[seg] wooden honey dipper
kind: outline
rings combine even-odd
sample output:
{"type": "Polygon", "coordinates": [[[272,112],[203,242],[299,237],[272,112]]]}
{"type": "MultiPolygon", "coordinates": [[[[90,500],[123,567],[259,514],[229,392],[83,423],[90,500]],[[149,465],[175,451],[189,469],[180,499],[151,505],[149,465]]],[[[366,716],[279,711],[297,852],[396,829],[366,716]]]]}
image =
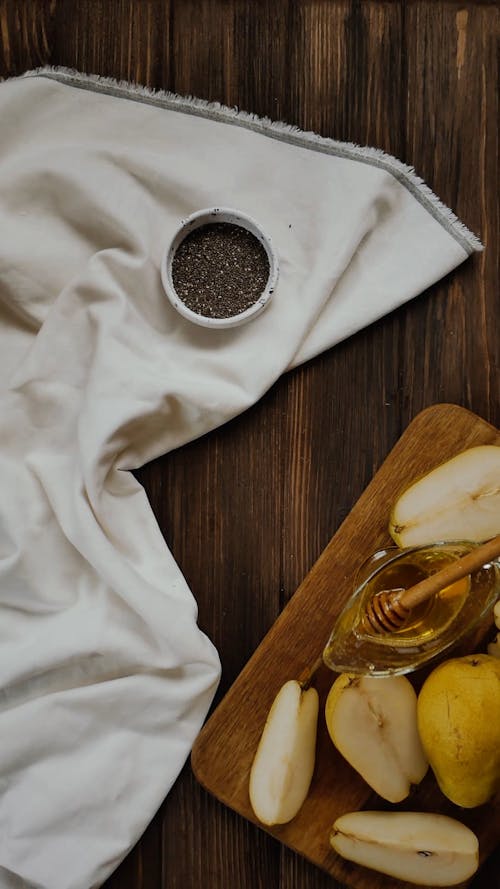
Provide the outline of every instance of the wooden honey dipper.
{"type": "Polygon", "coordinates": [[[396,631],[404,624],[413,608],[422,603],[448,586],[477,570],[500,555],[500,534],[476,548],[408,589],[384,590],[374,595],[366,607],[366,611],[360,625],[365,632],[383,634],[396,631]]]}

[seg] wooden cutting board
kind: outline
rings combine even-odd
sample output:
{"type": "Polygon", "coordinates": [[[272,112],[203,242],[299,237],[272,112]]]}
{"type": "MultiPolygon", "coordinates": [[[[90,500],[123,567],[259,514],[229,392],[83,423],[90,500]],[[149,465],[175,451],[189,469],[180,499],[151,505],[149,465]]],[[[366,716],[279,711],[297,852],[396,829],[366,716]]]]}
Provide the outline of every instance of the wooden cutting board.
{"type": "MultiPolygon", "coordinates": [[[[356,570],[370,554],[391,542],[387,532],[390,505],[412,481],[464,449],[481,444],[500,444],[500,432],[480,418],[458,406],[444,404],[426,409],[412,421],[339,530],[338,530],[199,735],[192,752],[192,767],[199,782],[222,802],[259,826],[250,806],[248,788],[250,768],[271,702],[284,682],[298,677],[305,666],[313,662],[322,650],[334,622],[353,589],[356,570]]],[[[400,889],[411,885],[354,865],[338,857],[329,846],[329,831],[336,817],[346,812],[363,809],[407,810],[437,812],[454,816],[472,828],[479,837],[481,862],[492,852],[498,840],[499,813],[492,803],[472,810],[461,810],[443,797],[431,772],[405,802],[394,807],[378,797],[336,751],[328,737],[323,715],[325,698],[336,675],[323,666],[315,682],[320,698],[316,767],[308,797],[298,815],[287,825],[267,829],[273,836],[353,889],[400,889]]],[[[488,625],[482,627],[466,650],[485,646],[488,625]]],[[[425,674],[420,671],[411,677],[417,689],[425,674]]]]}

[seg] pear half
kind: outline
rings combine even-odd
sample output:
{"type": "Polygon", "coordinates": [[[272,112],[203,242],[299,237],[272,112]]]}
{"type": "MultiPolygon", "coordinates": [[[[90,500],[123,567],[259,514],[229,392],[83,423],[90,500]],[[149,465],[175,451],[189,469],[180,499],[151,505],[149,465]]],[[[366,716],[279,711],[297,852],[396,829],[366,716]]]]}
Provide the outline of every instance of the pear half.
{"type": "Polygon", "coordinates": [[[361,811],[345,814],[335,821],[330,837],[330,843],[334,850],[343,857],[358,864],[405,881],[427,886],[451,886],[462,882],[474,874],[478,866],[478,839],[472,831],[460,822],[445,815],[408,812],[381,812],[361,811]]]}
{"type": "Polygon", "coordinates": [[[486,445],[468,449],[442,464],[414,483],[397,499],[390,516],[389,531],[396,544],[402,548],[439,541],[468,540],[479,542],[489,539],[500,533],[500,446],[486,445]]]}
{"type": "Polygon", "coordinates": [[[313,687],[304,691],[298,681],[291,680],[282,686],[271,707],[251,768],[249,788],[250,801],[255,815],[264,825],[286,824],[297,814],[307,795],[314,770],[318,711],[318,693],[313,687]]]}
{"type": "Polygon", "coordinates": [[[417,726],[417,696],[409,680],[405,676],[372,677],[341,674],[335,681],[328,695],[325,711],[327,727],[333,743],[349,763],[380,796],[393,803],[399,802],[408,796],[412,784],[418,784],[427,772],[428,764],[419,738],[417,726]]]}

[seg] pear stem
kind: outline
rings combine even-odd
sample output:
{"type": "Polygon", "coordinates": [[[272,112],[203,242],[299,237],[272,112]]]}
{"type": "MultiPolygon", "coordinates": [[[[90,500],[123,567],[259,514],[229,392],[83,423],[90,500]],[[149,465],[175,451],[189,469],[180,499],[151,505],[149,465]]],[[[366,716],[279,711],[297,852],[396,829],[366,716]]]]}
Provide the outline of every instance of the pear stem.
{"type": "Polygon", "coordinates": [[[310,686],[317,672],[324,662],[322,656],[320,656],[310,665],[305,668],[300,675],[297,680],[302,689],[303,690],[307,690],[310,686]]]}

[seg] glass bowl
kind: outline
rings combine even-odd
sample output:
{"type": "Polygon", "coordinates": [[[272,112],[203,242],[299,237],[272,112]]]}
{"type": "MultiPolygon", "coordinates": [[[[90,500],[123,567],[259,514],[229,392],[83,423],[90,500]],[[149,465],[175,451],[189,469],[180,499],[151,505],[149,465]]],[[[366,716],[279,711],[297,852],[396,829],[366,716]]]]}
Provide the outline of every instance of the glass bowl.
{"type": "Polygon", "coordinates": [[[378,676],[409,673],[452,648],[474,631],[484,619],[500,595],[500,560],[493,560],[469,576],[451,585],[412,611],[408,620],[399,630],[382,635],[366,630],[362,622],[367,604],[374,595],[382,590],[401,589],[409,587],[470,551],[478,544],[467,541],[454,541],[411,547],[403,550],[392,547],[374,553],[360,568],[356,576],[355,590],[338,618],[323,652],[323,661],[333,671],[378,676]]]}

